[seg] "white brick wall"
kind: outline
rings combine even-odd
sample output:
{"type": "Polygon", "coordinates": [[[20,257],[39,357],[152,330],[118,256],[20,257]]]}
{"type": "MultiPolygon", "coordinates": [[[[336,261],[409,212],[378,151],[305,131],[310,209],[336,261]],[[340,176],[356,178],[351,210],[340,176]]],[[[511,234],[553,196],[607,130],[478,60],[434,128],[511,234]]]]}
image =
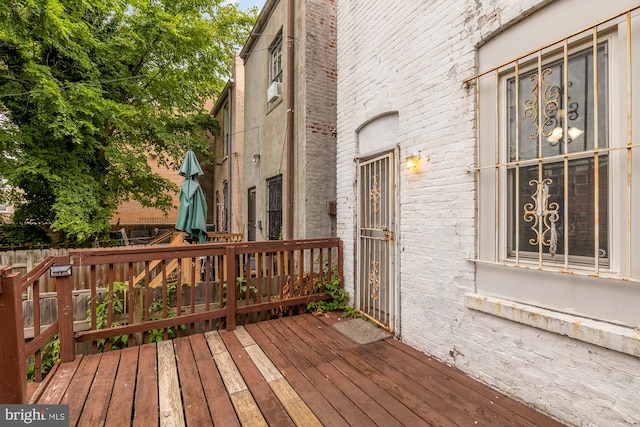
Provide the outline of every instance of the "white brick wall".
{"type": "Polygon", "coordinates": [[[400,297],[400,332],[402,340],[420,350],[457,367],[474,377],[567,423],[588,426],[618,426],[640,424],[640,407],[635,402],[640,394],[640,362],[638,358],[466,308],[463,295],[474,291],[474,264],[467,261],[475,252],[475,175],[465,171],[475,160],[474,90],[465,90],[461,82],[475,73],[477,46],[505,25],[523,18],[550,1],[531,0],[451,1],[441,0],[409,2],[400,0],[340,0],[338,4],[338,123],[337,170],[338,236],[344,239],[346,288],[353,294],[355,273],[356,157],[356,129],[384,112],[399,111],[400,161],[411,152],[423,151],[418,172],[407,171],[400,162],[398,230],[400,297]]]}

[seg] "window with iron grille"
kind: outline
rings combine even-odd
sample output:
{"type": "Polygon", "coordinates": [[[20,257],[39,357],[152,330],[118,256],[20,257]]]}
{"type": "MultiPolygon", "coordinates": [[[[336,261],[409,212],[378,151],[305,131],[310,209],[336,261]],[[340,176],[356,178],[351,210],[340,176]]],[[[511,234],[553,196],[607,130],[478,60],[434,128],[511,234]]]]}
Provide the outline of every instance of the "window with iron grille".
{"type": "Polygon", "coordinates": [[[267,209],[267,218],[268,226],[267,231],[269,240],[277,240],[281,238],[282,226],[282,208],[283,204],[282,197],[282,175],[277,176],[269,179],[267,179],[267,196],[268,200],[267,209]]]}
{"type": "Polygon", "coordinates": [[[595,256],[602,265],[608,265],[608,150],[608,87],[607,42],[602,42],[597,47],[598,69],[594,74],[594,50],[588,48],[550,62],[533,61],[515,76],[506,79],[507,133],[507,194],[508,256],[538,257],[539,253],[551,260],[566,253],[571,263],[592,263],[595,256]],[[599,187],[597,193],[594,186],[597,181],[599,187]],[[596,148],[605,150],[599,154],[596,148]],[[601,202],[596,205],[595,197],[601,202]]]}
{"type": "Polygon", "coordinates": [[[637,93],[640,82],[637,60],[632,57],[633,47],[639,45],[640,5],[627,11],[601,10],[602,22],[583,22],[562,39],[544,41],[538,48],[528,47],[519,51],[517,40],[530,43],[530,29],[561,22],[578,2],[569,0],[565,2],[555,2],[498,35],[479,50],[479,61],[493,64],[467,81],[475,96],[477,149],[475,165],[477,188],[476,293],[608,322],[640,323],[640,314],[630,301],[640,296],[640,263],[633,262],[640,254],[640,229],[636,220],[640,215],[640,144],[636,143],[640,118],[637,93]],[[510,60],[505,50],[513,52],[510,60]]]}

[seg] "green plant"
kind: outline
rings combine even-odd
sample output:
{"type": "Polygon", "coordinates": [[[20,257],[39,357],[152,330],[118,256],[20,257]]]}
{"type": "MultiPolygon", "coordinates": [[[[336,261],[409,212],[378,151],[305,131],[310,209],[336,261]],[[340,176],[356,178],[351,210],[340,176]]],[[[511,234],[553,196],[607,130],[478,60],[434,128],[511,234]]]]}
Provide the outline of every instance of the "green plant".
{"type": "MultiPolygon", "coordinates": [[[[237,282],[239,286],[239,292],[238,299],[245,299],[247,288],[246,279],[244,278],[237,278],[237,282]]],[[[250,298],[254,298],[257,294],[257,289],[255,286],[251,285],[249,286],[250,298]]],[[[226,289],[226,284],[225,287],[226,289]]]]}
{"type": "MultiPolygon", "coordinates": [[[[58,335],[55,335],[45,346],[42,350],[41,355],[41,370],[43,377],[47,374],[54,365],[60,361],[60,343],[58,335]]],[[[27,369],[27,379],[30,383],[35,380],[35,360],[32,360],[27,369]]]]}
{"type": "MultiPolygon", "coordinates": [[[[111,300],[112,315],[112,319],[119,314],[123,314],[125,309],[125,296],[128,285],[122,282],[113,282],[113,291],[111,299],[108,294],[96,304],[96,329],[102,329],[106,328],[109,314],[109,303],[111,300]]],[[[113,350],[125,348],[128,342],[128,335],[123,335],[110,338],[109,348],[113,350]]],[[[97,342],[98,351],[103,352],[105,348],[106,339],[99,339],[97,342]]],[[[112,320],[110,327],[117,326],[121,326],[121,323],[116,320],[112,320]]],[[[90,316],[90,310],[88,314],[90,316]]]]}
{"type": "Polygon", "coordinates": [[[336,275],[334,278],[326,282],[319,283],[315,285],[315,291],[323,291],[331,296],[331,300],[325,300],[309,302],[307,305],[307,309],[312,310],[326,311],[343,310],[346,308],[350,298],[349,293],[342,288],[340,280],[336,275]]]}
{"type": "MultiPolygon", "coordinates": [[[[160,299],[152,302],[150,306],[150,316],[149,320],[160,320],[164,318],[160,313],[163,308],[163,301],[160,299]]],[[[169,282],[167,285],[167,305],[170,306],[172,302],[177,299],[177,282],[169,282]]],[[[159,342],[164,340],[164,329],[154,329],[149,332],[149,342],[159,342]]],[[[173,326],[166,329],[168,338],[171,339],[177,336],[177,326],[173,326]]],[[[176,317],[176,313],[168,309],[167,314],[167,318],[176,317]]],[[[179,325],[182,330],[186,329],[185,325],[179,325]]]]}
{"type": "Polygon", "coordinates": [[[365,316],[359,312],[356,308],[350,305],[346,305],[344,309],[343,317],[361,318],[366,320],[366,316],[365,316]]]}

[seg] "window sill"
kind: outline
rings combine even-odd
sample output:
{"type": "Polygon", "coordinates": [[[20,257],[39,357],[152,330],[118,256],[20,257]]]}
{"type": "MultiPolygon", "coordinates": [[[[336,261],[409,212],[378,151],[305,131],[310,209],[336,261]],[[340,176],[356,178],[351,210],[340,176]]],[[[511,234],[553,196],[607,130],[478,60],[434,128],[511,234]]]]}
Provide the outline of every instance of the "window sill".
{"type": "Polygon", "coordinates": [[[509,300],[472,293],[466,293],[464,302],[467,308],[496,316],[502,318],[565,336],[636,357],[640,357],[640,331],[636,328],[628,327],[582,317],[545,309],[539,307],[517,303],[509,300]]]}
{"type": "Polygon", "coordinates": [[[267,108],[266,115],[267,115],[273,111],[277,106],[281,104],[283,100],[283,96],[279,96],[278,99],[272,102],[267,102],[267,108]]]}

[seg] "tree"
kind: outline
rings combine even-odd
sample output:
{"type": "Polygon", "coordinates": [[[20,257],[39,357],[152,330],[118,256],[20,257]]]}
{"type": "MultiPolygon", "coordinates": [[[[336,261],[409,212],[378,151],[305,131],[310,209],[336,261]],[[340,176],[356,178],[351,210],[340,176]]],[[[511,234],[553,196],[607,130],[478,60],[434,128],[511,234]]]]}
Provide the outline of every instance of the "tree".
{"type": "Polygon", "coordinates": [[[10,190],[3,195],[17,208],[13,221],[47,225],[79,243],[105,231],[119,203],[131,199],[138,200],[142,205],[166,210],[172,205],[169,192],[177,190],[174,185],[150,171],[148,156],[163,165],[176,166],[187,148],[209,155],[206,131],[217,132],[217,123],[203,109],[205,100],[215,97],[223,87],[234,53],[244,40],[255,20],[257,10],[242,12],[224,0],[13,0],[0,7],[0,127],[0,172],[10,190]]]}

